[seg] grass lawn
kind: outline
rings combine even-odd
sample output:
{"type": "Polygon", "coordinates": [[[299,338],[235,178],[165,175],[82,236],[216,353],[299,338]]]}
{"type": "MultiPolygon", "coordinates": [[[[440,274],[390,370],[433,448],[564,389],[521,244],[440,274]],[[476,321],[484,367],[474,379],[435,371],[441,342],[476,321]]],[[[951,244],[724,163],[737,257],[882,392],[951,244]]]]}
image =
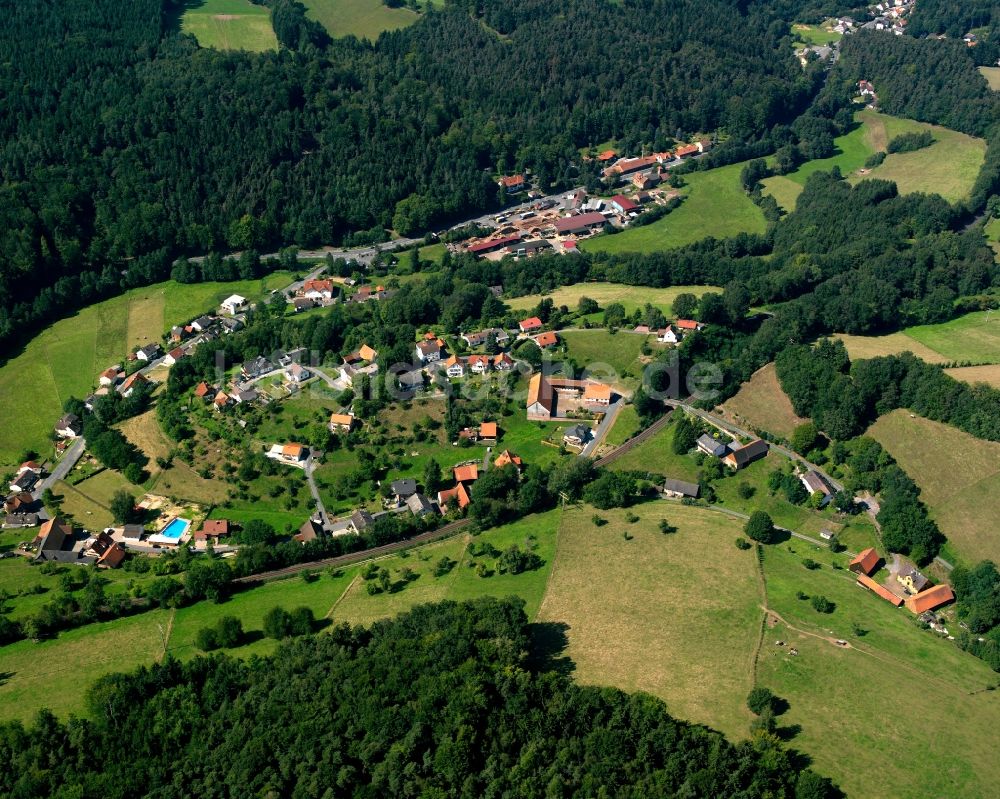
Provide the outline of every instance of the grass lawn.
{"type": "Polygon", "coordinates": [[[605,443],[611,446],[618,446],[636,435],[640,429],[640,421],[633,405],[626,405],[621,409],[613,426],[605,438],[605,443]]]}
{"type": "Polygon", "coordinates": [[[625,332],[612,333],[604,329],[590,329],[563,332],[559,334],[567,346],[567,355],[590,376],[617,386],[632,388],[638,385],[644,366],[642,352],[643,345],[652,337],[625,332]]]}
{"type": "Polygon", "coordinates": [[[157,610],[108,622],[89,625],[65,632],[55,638],[37,643],[25,640],[0,648],[0,670],[6,677],[0,684],[0,721],[19,720],[29,722],[41,707],[46,707],[65,720],[70,713],[85,714],[84,692],[95,679],[109,672],[128,670],[150,663],[159,658],[163,650],[162,632],[168,625],[169,611],[157,610]]]}
{"type": "Polygon", "coordinates": [[[575,664],[574,678],[584,684],[613,685],[628,691],[642,690],[663,698],[673,715],[714,727],[737,739],[744,736],[751,718],[743,703],[751,685],[751,663],[761,616],[761,596],[753,564],[754,552],[737,550],[732,541],[740,534],[740,524],[716,512],[656,500],[632,509],[641,520],[630,525],[623,510],[598,512],[608,523],[600,528],[592,524],[593,507],[579,507],[565,512],[560,529],[556,562],[539,616],[540,621],[564,626],[569,645],[565,653],[575,664]],[[670,536],[659,533],[658,522],[665,518],[679,530],[670,536]]]}
{"type": "Polygon", "coordinates": [[[996,91],[1000,91],[1000,67],[990,67],[980,66],[979,70],[986,80],[992,90],[996,91]]]}
{"type": "Polygon", "coordinates": [[[829,568],[832,562],[846,563],[846,559],[795,540],[776,547],[766,547],[764,562],[769,607],[785,620],[766,630],[758,663],[758,681],[789,702],[790,710],[778,718],[779,730],[791,738],[789,746],[809,754],[817,771],[833,778],[849,796],[897,797],[900,784],[917,784],[929,797],[993,797],[1000,775],[1000,765],[990,743],[1000,706],[996,692],[971,693],[996,683],[996,675],[982,662],[960,651],[954,644],[917,628],[909,611],[895,608],[857,587],[846,571],[829,568]],[[808,602],[796,599],[796,591],[826,596],[837,605],[831,615],[817,614],[808,602]],[[806,570],[800,561],[807,556],[823,564],[817,571],[806,570]],[[852,649],[835,646],[825,637],[848,639],[852,649]],[[796,658],[787,654],[793,645],[800,652],[796,658]],[[785,647],[775,647],[775,640],[784,640],[785,647]],[[857,636],[854,625],[867,633],[857,636]]]}
{"type": "Polygon", "coordinates": [[[158,337],[172,326],[213,308],[228,295],[235,292],[256,300],[274,288],[286,285],[292,279],[288,272],[276,272],[262,279],[227,283],[180,284],[170,281],[132,290],[118,297],[89,306],[69,317],[55,322],[27,344],[22,352],[0,367],[0,411],[5,418],[18,420],[17,425],[9,425],[0,443],[0,467],[16,465],[23,450],[32,448],[46,457],[52,453],[49,437],[52,426],[61,414],[64,401],[71,395],[83,397],[95,387],[98,373],[114,362],[121,362],[132,347],[158,337]]]}
{"type": "Polygon", "coordinates": [[[897,183],[900,193],[925,192],[939,194],[952,203],[968,196],[985,156],[985,141],[945,128],[891,116],[870,110],[863,110],[854,115],[859,124],[855,129],[833,140],[838,153],[831,157],[809,161],[787,175],[769,178],[762,181],[765,188],[785,210],[792,210],[801,188],[812,173],[819,171],[828,171],[836,165],[853,184],[869,177],[891,180],[897,183]],[[900,134],[930,130],[936,141],[930,146],[914,152],[889,154],[881,165],[871,170],[863,169],[866,159],[875,152],[885,150],[889,141],[900,134]]]}
{"type": "Polygon", "coordinates": [[[390,8],[378,0],[305,0],[304,4],[307,9],[307,16],[320,22],[333,37],[353,35],[359,38],[376,39],[382,32],[394,30],[411,25],[419,19],[419,14],[405,8],[390,8]]]}
{"type": "Polygon", "coordinates": [[[581,297],[585,296],[598,302],[602,309],[613,303],[621,303],[629,315],[649,303],[668,312],[678,294],[691,293],[700,296],[706,292],[721,293],[721,288],[710,286],[675,286],[663,288],[657,288],[601,282],[575,284],[558,288],[547,294],[526,295],[505,300],[513,310],[529,310],[537,305],[544,298],[550,298],[556,307],[565,306],[575,311],[581,297]]]}
{"type": "Polygon", "coordinates": [[[738,163],[706,171],[695,172],[682,176],[687,184],[682,191],[686,198],[680,206],[662,219],[643,227],[633,227],[615,235],[605,235],[581,241],[581,249],[592,252],[651,252],[683,246],[710,237],[724,239],[742,233],[764,233],[766,225],[762,212],[743,191],[739,178],[744,164],[738,163]]]}
{"type": "Polygon", "coordinates": [[[697,481],[699,470],[692,457],[674,454],[672,447],[674,426],[672,422],[613,462],[609,467],[617,471],[647,471],[680,480],[697,481]]]}
{"type": "Polygon", "coordinates": [[[181,19],[182,32],[194,35],[200,46],[224,50],[244,50],[258,52],[277,49],[278,43],[271,24],[270,13],[266,6],[252,4],[249,0],[197,0],[188,4],[181,19]]]}
{"type": "Polygon", "coordinates": [[[967,314],[944,323],[912,327],[905,330],[906,335],[939,353],[946,359],[954,361],[967,361],[993,363],[1000,362],[1000,313],[983,311],[967,314]]]}
{"type": "Polygon", "coordinates": [[[127,480],[119,473],[108,468],[74,485],[60,480],[53,490],[54,494],[62,497],[61,509],[64,514],[72,517],[77,524],[89,530],[97,530],[114,525],[114,520],[110,510],[111,499],[117,491],[124,490],[134,495],[142,494],[142,490],[127,480]]]}
{"type": "Polygon", "coordinates": [[[970,564],[987,558],[1000,563],[1000,534],[993,515],[989,511],[1000,488],[1000,444],[977,439],[953,427],[912,415],[904,410],[898,410],[880,418],[867,432],[879,441],[921,489],[921,499],[927,504],[932,516],[949,540],[949,549],[963,561],[970,564]]]}
{"type": "Polygon", "coordinates": [[[843,35],[833,30],[834,20],[827,20],[819,25],[812,25],[800,23],[793,23],[791,27],[793,37],[805,44],[812,45],[825,45],[831,42],[839,41],[843,35]]]}
{"type": "Polygon", "coordinates": [[[833,337],[842,340],[852,360],[866,359],[908,351],[925,361],[929,363],[946,363],[949,359],[912,338],[903,331],[881,336],[863,336],[843,334],[837,334],[833,337]]]}
{"type": "Polygon", "coordinates": [[[738,423],[745,422],[758,431],[766,431],[789,439],[795,427],[808,421],[795,414],[790,401],[780,385],[772,362],[756,372],[737,394],[724,404],[725,414],[738,423]]]}

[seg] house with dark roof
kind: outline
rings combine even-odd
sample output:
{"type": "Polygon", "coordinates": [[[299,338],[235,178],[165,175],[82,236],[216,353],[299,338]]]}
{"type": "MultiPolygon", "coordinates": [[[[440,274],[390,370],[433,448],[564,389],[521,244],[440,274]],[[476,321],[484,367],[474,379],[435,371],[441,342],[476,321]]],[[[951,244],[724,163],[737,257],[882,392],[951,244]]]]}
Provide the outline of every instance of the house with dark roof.
{"type": "Polygon", "coordinates": [[[585,235],[596,229],[603,228],[607,223],[607,218],[599,212],[595,211],[557,219],[553,224],[558,235],[585,235]]]}
{"type": "Polygon", "coordinates": [[[54,517],[43,523],[33,543],[37,548],[35,559],[39,561],[71,563],[82,563],[86,564],[96,562],[96,557],[84,557],[82,552],[75,550],[76,539],[71,525],[59,516],[54,517]]]}
{"type": "Polygon", "coordinates": [[[374,522],[374,517],[364,507],[353,512],[350,517],[350,524],[356,533],[360,533],[374,522]]]}
{"type": "Polygon", "coordinates": [[[128,541],[137,542],[141,540],[145,533],[145,529],[144,525],[137,523],[127,523],[122,526],[122,538],[128,541]]]}
{"type": "Polygon", "coordinates": [[[419,518],[432,513],[434,509],[432,504],[423,493],[416,492],[407,497],[405,503],[407,507],[413,515],[419,518]]]}
{"type": "Polygon", "coordinates": [[[907,566],[897,572],[896,577],[897,581],[911,594],[918,594],[928,586],[931,581],[914,567],[907,566]]]}
{"type": "Polygon", "coordinates": [[[258,356],[242,364],[241,376],[245,380],[253,379],[272,371],[276,368],[272,362],[262,356],[258,356]]]}
{"type": "Polygon", "coordinates": [[[699,484],[670,478],[666,478],[662,488],[662,492],[666,497],[677,498],[697,498],[700,493],[700,488],[699,484]]]}
{"type": "Polygon", "coordinates": [[[810,470],[800,475],[799,479],[807,492],[811,495],[818,493],[824,496],[821,506],[826,504],[830,500],[832,493],[829,487],[820,475],[816,472],[810,470]]]}
{"type": "Polygon", "coordinates": [[[7,514],[4,519],[3,528],[10,529],[33,527],[39,525],[39,519],[37,513],[19,512],[7,514]]]}
{"type": "Polygon", "coordinates": [[[19,473],[13,482],[9,486],[10,490],[18,494],[31,491],[40,478],[39,474],[29,469],[19,473]]]}
{"type": "Polygon", "coordinates": [[[158,343],[152,343],[136,350],[135,355],[138,360],[145,361],[152,361],[159,357],[163,354],[163,350],[158,343]]]}
{"type": "Polygon", "coordinates": [[[210,329],[214,325],[215,321],[213,318],[206,315],[203,315],[192,321],[191,326],[196,332],[204,332],[210,329]]]}
{"type": "Polygon", "coordinates": [[[703,434],[697,439],[696,443],[698,450],[708,455],[720,458],[725,456],[729,450],[724,443],[707,434],[703,434]]]}
{"type": "Polygon", "coordinates": [[[591,435],[591,430],[587,425],[578,424],[569,428],[564,432],[563,439],[563,443],[573,446],[583,446],[589,439],[591,435]]]}
{"type": "Polygon", "coordinates": [[[293,536],[293,540],[303,544],[313,540],[322,535],[323,531],[322,525],[317,521],[310,518],[305,521],[300,527],[297,533],[293,536]]]}
{"type": "Polygon", "coordinates": [[[78,416],[72,413],[68,413],[59,419],[54,428],[56,434],[62,438],[74,438],[79,436],[82,431],[82,423],[78,416]]]}
{"type": "Polygon", "coordinates": [[[392,481],[390,488],[391,492],[396,498],[397,502],[401,503],[411,496],[417,493],[417,486],[416,481],[412,478],[403,478],[392,481]]]}

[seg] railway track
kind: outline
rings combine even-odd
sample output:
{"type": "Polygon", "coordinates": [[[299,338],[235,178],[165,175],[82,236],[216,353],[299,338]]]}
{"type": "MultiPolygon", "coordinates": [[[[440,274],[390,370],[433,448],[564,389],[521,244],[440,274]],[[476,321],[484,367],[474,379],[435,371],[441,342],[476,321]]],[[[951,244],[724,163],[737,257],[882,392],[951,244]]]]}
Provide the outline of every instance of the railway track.
{"type": "Polygon", "coordinates": [[[672,410],[668,410],[667,412],[648,427],[613,450],[594,462],[595,467],[602,467],[610,463],[653,436],[669,422],[672,410]]]}
{"type": "Polygon", "coordinates": [[[286,577],[303,571],[320,568],[344,566],[399,551],[411,547],[447,538],[459,533],[471,524],[470,519],[462,519],[450,523],[438,529],[426,532],[410,538],[381,546],[315,561],[305,562],[282,568],[247,576],[234,578],[233,583],[241,584],[261,582],[286,577]]]}

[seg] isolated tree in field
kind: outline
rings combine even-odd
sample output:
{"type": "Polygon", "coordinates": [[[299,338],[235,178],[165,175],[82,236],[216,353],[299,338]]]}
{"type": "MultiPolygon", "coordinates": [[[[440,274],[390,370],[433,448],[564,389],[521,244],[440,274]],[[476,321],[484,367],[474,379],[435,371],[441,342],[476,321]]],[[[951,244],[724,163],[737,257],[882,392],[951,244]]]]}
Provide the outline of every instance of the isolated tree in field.
{"type": "Polygon", "coordinates": [[[216,640],[221,648],[232,648],[239,645],[243,637],[244,632],[241,621],[237,617],[231,616],[224,616],[219,621],[215,629],[216,640]]]}
{"type": "Polygon", "coordinates": [[[119,490],[113,496],[110,503],[110,510],[116,523],[122,524],[132,522],[135,517],[135,497],[124,490],[119,490]]]}
{"type": "Polygon", "coordinates": [[[755,715],[759,715],[766,710],[773,710],[776,697],[770,689],[762,686],[755,686],[749,693],[746,701],[748,707],[755,715]]]}
{"type": "Polygon", "coordinates": [[[775,531],[772,519],[766,512],[758,510],[753,512],[750,517],[745,526],[744,531],[748,537],[757,542],[767,544],[773,542],[775,535],[775,531]]]}
{"type": "Polygon", "coordinates": [[[817,443],[819,434],[815,424],[811,422],[806,422],[796,427],[792,434],[790,442],[793,450],[800,454],[804,455],[815,447],[817,443]]]}
{"type": "Polygon", "coordinates": [[[581,296],[577,304],[577,310],[580,315],[588,315],[596,313],[600,310],[598,302],[590,297],[585,296],[581,296]]]}
{"type": "Polygon", "coordinates": [[[264,616],[263,623],[263,631],[265,636],[270,638],[279,640],[289,636],[291,633],[291,619],[289,614],[285,609],[280,606],[275,606],[267,611],[264,616]]]}
{"type": "Polygon", "coordinates": [[[824,596],[820,595],[814,595],[810,601],[812,606],[817,612],[827,614],[832,613],[835,608],[835,604],[824,596]]]}

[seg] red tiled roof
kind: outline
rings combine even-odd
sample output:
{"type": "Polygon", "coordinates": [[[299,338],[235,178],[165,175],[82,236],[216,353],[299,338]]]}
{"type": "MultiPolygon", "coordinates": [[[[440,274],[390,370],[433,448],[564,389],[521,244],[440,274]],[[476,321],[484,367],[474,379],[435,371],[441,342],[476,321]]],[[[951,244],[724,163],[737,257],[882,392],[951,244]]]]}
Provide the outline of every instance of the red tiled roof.
{"type": "Polygon", "coordinates": [[[906,599],[905,602],[907,609],[917,615],[937,608],[954,600],[954,594],[950,586],[946,584],[939,584],[906,599]]]}
{"type": "Polygon", "coordinates": [[[498,432],[497,424],[494,422],[483,422],[480,427],[480,437],[493,439],[497,438],[498,432]]]}
{"type": "Polygon", "coordinates": [[[870,575],[877,565],[880,559],[880,557],[874,548],[869,548],[859,553],[850,563],[848,568],[852,571],[860,571],[866,575],[870,575]]]}
{"type": "Polygon", "coordinates": [[[598,212],[589,212],[587,213],[574,215],[555,220],[554,225],[558,233],[563,233],[576,230],[582,227],[587,228],[605,224],[607,220],[604,215],[598,212]]]}
{"type": "Polygon", "coordinates": [[[513,176],[509,176],[501,177],[500,184],[507,188],[519,185],[523,185],[525,181],[523,175],[515,175],[513,176]]]}
{"type": "Polygon", "coordinates": [[[677,319],[676,322],[677,327],[684,330],[696,330],[699,324],[697,321],[685,319],[677,319]]]}
{"type": "Polygon", "coordinates": [[[478,477],[478,466],[474,463],[459,466],[454,468],[453,472],[455,481],[458,483],[475,481],[478,477]]]}
{"type": "Polygon", "coordinates": [[[620,194],[611,197],[611,201],[616,204],[625,212],[637,209],[639,206],[629,199],[620,194]]]}
{"type": "Polygon", "coordinates": [[[903,600],[898,597],[886,588],[869,577],[863,574],[858,574],[857,583],[870,590],[877,595],[897,607],[903,605],[903,600]]]}
{"type": "Polygon", "coordinates": [[[476,254],[501,248],[520,241],[520,237],[512,235],[497,239],[490,239],[479,242],[468,247],[468,252],[476,254]]]}
{"type": "Polygon", "coordinates": [[[522,331],[526,331],[542,327],[543,324],[538,317],[529,317],[519,322],[519,326],[522,331]]]}
{"type": "Polygon", "coordinates": [[[207,520],[203,522],[202,528],[202,532],[208,535],[229,535],[229,520],[219,519],[217,520],[207,520]]]}

